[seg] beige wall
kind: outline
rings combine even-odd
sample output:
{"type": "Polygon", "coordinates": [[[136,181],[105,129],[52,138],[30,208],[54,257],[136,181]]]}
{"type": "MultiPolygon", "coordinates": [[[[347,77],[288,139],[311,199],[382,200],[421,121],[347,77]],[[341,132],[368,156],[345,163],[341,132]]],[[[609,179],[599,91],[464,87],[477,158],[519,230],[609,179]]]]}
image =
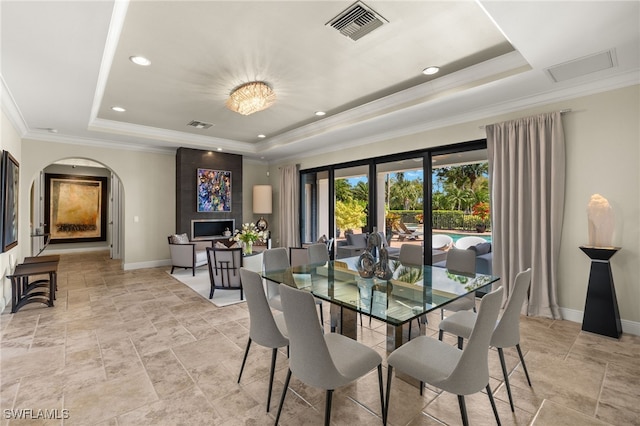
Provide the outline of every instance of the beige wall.
{"type": "MultiPolygon", "coordinates": [[[[586,206],[591,195],[598,192],[608,199],[614,208],[616,217],[616,232],[614,243],[623,249],[612,258],[612,268],[624,329],[635,328],[636,334],[640,334],[640,190],[640,130],[639,125],[640,85],[533,108],[404,137],[337,151],[332,153],[289,160],[288,163],[297,163],[304,169],[376,156],[473,140],[486,137],[482,126],[488,124],[544,112],[567,109],[572,111],[563,115],[566,143],[567,165],[565,210],[559,267],[559,302],[565,318],[580,322],[584,307],[590,262],[578,247],[587,243],[586,206]]],[[[272,175],[278,174],[278,164],[270,166],[272,175]]]]}
{"type": "MultiPolygon", "coordinates": [[[[28,247],[28,244],[24,244],[24,237],[19,235],[18,245],[14,247],[5,253],[0,254],[0,282],[2,282],[0,290],[0,311],[11,299],[11,287],[10,280],[6,278],[6,275],[11,273],[13,269],[13,265],[20,259],[19,254],[23,247],[28,247]]],[[[20,182],[23,182],[22,156],[21,149],[20,136],[12,126],[3,112],[1,116],[1,125],[0,150],[8,150],[20,165],[20,182]]],[[[29,218],[27,215],[26,220],[20,217],[18,223],[19,229],[24,223],[29,224],[29,218]]],[[[20,196],[24,194],[24,189],[20,188],[20,196]]],[[[30,238],[28,233],[25,238],[30,238]]],[[[19,204],[19,215],[21,209],[19,204]]]]}

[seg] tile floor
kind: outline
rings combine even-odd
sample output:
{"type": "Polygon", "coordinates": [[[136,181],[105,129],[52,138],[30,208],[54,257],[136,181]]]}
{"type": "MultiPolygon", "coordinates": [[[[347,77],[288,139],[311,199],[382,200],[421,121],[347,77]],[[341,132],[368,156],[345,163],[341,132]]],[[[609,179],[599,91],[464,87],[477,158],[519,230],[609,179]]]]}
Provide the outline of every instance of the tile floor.
{"type": "MultiPolygon", "coordinates": [[[[248,314],[246,303],[218,308],[167,274],[165,268],[124,271],[103,252],[61,256],[56,306],[52,309],[33,303],[14,315],[7,308],[0,317],[0,404],[2,424],[197,425],[272,425],[286,371],[286,353],[279,353],[271,412],[265,412],[270,352],[253,344],[241,384],[236,383],[248,332],[248,314]],[[19,414],[41,418],[35,422],[10,420],[19,414]]],[[[496,350],[489,354],[491,382],[503,425],[627,425],[640,423],[640,336],[624,335],[619,341],[582,332],[577,323],[522,317],[522,347],[533,384],[529,388],[514,349],[505,351],[516,407],[515,414],[510,411],[496,350]]],[[[461,423],[456,397],[429,387],[421,398],[416,388],[399,379],[393,380],[389,424],[394,425],[436,425],[461,423]]],[[[380,404],[375,370],[357,382],[335,392],[332,421],[334,425],[380,425],[380,404]]],[[[323,421],[324,392],[304,386],[293,377],[281,420],[282,425],[320,425],[323,421]]],[[[485,393],[466,398],[471,425],[496,424],[485,393]]],[[[373,327],[362,326],[360,339],[385,356],[385,325],[374,321],[373,327]]],[[[438,314],[431,314],[427,334],[437,335],[438,314]]]]}

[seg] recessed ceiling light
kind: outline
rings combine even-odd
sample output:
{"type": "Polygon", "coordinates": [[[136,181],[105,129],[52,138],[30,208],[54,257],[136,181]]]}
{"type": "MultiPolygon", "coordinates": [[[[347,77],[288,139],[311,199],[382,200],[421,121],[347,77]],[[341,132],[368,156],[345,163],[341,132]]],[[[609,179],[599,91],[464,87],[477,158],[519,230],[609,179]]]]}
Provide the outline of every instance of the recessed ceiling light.
{"type": "Polygon", "coordinates": [[[439,72],[440,68],[436,66],[431,66],[426,68],[421,72],[426,75],[431,75],[435,74],[439,72]]]}
{"type": "Polygon", "coordinates": [[[111,107],[112,110],[118,112],[125,112],[126,110],[125,108],[117,106],[115,106],[111,107]]]}
{"type": "Polygon", "coordinates": [[[322,111],[319,111],[315,112],[315,115],[318,116],[322,116],[326,115],[326,112],[322,111]]]}
{"type": "Polygon", "coordinates": [[[257,135],[258,138],[266,138],[266,135],[262,134],[257,135]]]}
{"type": "Polygon", "coordinates": [[[142,66],[148,66],[151,64],[150,60],[142,56],[131,56],[129,59],[135,64],[142,66]]]}
{"type": "Polygon", "coordinates": [[[217,151],[222,151],[222,148],[217,148],[217,151]]]}

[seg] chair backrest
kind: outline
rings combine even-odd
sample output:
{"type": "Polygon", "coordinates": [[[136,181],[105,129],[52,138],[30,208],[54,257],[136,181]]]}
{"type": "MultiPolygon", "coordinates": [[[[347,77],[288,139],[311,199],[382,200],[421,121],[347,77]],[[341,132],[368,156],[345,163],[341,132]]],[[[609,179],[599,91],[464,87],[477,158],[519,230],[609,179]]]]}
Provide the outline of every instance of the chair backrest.
{"type": "Polygon", "coordinates": [[[287,249],[282,247],[277,248],[269,249],[263,251],[263,268],[264,272],[268,272],[280,270],[284,270],[290,266],[287,249]]]}
{"type": "Polygon", "coordinates": [[[297,289],[281,284],[280,289],[281,300],[290,343],[289,362],[289,367],[292,373],[303,382],[311,386],[327,389],[335,389],[337,381],[341,381],[341,376],[332,360],[321,329],[319,319],[316,312],[313,295],[309,292],[297,289]]]}
{"type": "Polygon", "coordinates": [[[517,274],[513,288],[502,316],[494,331],[490,345],[501,348],[514,346],[519,343],[520,339],[519,326],[521,309],[526,297],[531,281],[531,269],[529,268],[517,274]]]}
{"type": "MultiPolygon", "coordinates": [[[[287,269],[290,266],[288,256],[287,249],[283,247],[277,247],[279,248],[268,249],[263,251],[263,272],[268,273],[274,271],[279,271],[287,269]]],[[[271,299],[279,295],[279,284],[269,280],[266,280],[267,297],[271,299]]]]}
{"type": "Polygon", "coordinates": [[[453,240],[451,236],[444,234],[432,234],[432,249],[436,249],[445,250],[449,248],[453,245],[453,240]]]}
{"type": "Polygon", "coordinates": [[[208,265],[211,283],[218,288],[242,288],[242,282],[240,276],[240,269],[242,266],[242,248],[227,249],[223,249],[207,247],[207,255],[208,265]]]}
{"type": "Polygon", "coordinates": [[[249,311],[250,323],[250,338],[258,344],[269,348],[282,347],[288,345],[288,338],[282,334],[275,321],[272,312],[265,295],[262,284],[262,280],[259,274],[244,268],[240,268],[240,274],[249,311]]]}
{"type": "Polygon", "coordinates": [[[308,246],[307,248],[309,264],[314,265],[322,265],[326,264],[329,260],[329,252],[326,244],[322,243],[318,243],[308,246]]]}
{"type": "Polygon", "coordinates": [[[446,263],[446,267],[450,272],[470,275],[475,275],[476,265],[476,254],[473,250],[458,249],[454,247],[447,252],[446,263]]]}
{"type": "MultiPolygon", "coordinates": [[[[289,258],[290,266],[308,265],[310,262],[309,256],[308,247],[289,247],[289,258]]],[[[325,248],[324,243],[321,243],[325,248]]]]}
{"type": "Polygon", "coordinates": [[[483,243],[488,242],[484,238],[476,236],[465,236],[467,237],[462,237],[455,242],[455,247],[459,249],[467,249],[472,246],[483,243]]]}
{"type": "Polygon", "coordinates": [[[503,288],[499,287],[498,289],[484,296],[481,301],[474,327],[457,365],[451,374],[446,380],[447,384],[445,390],[460,395],[466,395],[477,392],[486,387],[489,381],[488,358],[489,344],[498,316],[502,301],[503,288]]]}
{"type": "Polygon", "coordinates": [[[401,245],[398,260],[399,258],[400,263],[407,266],[421,266],[424,264],[424,260],[423,249],[421,245],[411,244],[405,244],[407,243],[401,245]]]}

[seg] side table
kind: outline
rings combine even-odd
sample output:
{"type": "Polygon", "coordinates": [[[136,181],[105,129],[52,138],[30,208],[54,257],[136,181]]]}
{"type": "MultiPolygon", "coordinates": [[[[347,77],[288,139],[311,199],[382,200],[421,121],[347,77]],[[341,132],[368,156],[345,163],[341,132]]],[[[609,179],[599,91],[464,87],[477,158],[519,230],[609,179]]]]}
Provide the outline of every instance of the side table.
{"type": "Polygon", "coordinates": [[[610,337],[618,338],[622,335],[622,330],[615,289],[609,260],[621,247],[604,247],[580,246],[581,250],[591,259],[591,265],[583,320],[582,330],[610,337]]]}

